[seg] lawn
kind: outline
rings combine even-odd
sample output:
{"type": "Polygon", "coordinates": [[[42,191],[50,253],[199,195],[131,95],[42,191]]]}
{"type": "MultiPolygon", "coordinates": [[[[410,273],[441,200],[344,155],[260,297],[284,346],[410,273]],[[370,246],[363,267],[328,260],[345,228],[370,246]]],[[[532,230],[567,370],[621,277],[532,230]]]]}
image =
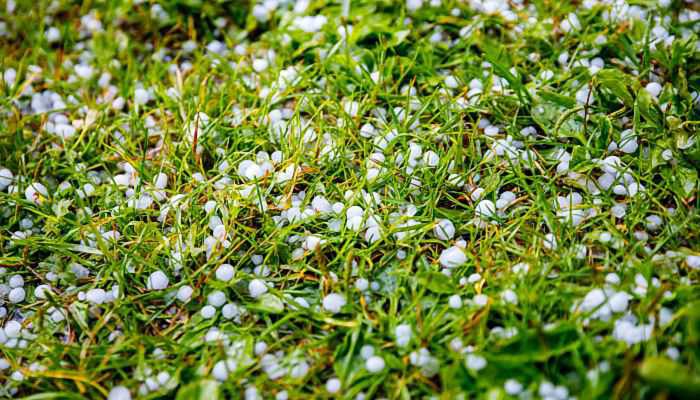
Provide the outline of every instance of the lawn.
{"type": "Polygon", "coordinates": [[[700,183],[700,4],[691,0],[511,0],[404,0],[128,1],[0,0],[0,398],[57,399],[412,399],[649,399],[700,398],[700,183]]]}

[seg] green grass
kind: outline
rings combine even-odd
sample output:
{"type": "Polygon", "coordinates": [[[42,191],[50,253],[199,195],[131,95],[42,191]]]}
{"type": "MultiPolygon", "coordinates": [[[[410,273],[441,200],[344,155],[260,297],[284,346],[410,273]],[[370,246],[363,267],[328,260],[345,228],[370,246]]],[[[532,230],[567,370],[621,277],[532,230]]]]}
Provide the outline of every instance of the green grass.
{"type": "Polygon", "coordinates": [[[700,329],[698,175],[700,163],[700,55],[697,5],[677,0],[662,8],[653,1],[635,1],[624,17],[613,19],[608,4],[588,8],[568,2],[534,1],[491,15],[463,2],[447,0],[412,11],[397,1],[312,1],[301,14],[281,5],[264,23],[255,19],[255,3],[183,1],[135,4],[123,2],[20,1],[0,9],[0,165],[12,172],[12,181],[0,179],[0,205],[0,334],[0,398],[104,398],[117,384],[126,387],[134,398],[231,398],[287,394],[288,398],[541,398],[550,382],[577,398],[691,398],[699,395],[700,329]],[[201,311],[217,289],[242,312],[235,318],[204,318],[201,311]],[[601,188],[602,160],[618,156],[629,188],[601,188]],[[240,162],[281,151],[270,172],[252,180],[241,176],[240,162]],[[323,196],[340,211],[287,222],[290,207],[309,208],[315,196],[323,196]],[[606,296],[627,292],[626,308],[606,315],[607,304],[581,302],[595,289],[604,288],[606,296]],[[323,15],[328,19],[317,33],[293,28],[298,16],[323,15]],[[516,199],[490,217],[477,213],[507,190],[516,199]],[[386,365],[379,373],[368,372],[361,349],[369,344],[386,365]],[[440,265],[441,254],[458,244],[466,260],[449,269],[440,265]],[[341,293],[347,302],[337,314],[322,308],[324,296],[341,293]],[[433,229],[441,218],[454,223],[455,237],[442,241],[433,229]],[[119,295],[98,305],[84,299],[89,290],[99,288],[119,295]],[[167,290],[148,290],[149,276],[159,270],[169,277],[167,290]],[[218,215],[227,235],[226,246],[212,238],[211,216],[218,215]],[[77,129],[65,139],[51,128],[62,116],[77,129]],[[50,91],[62,99],[37,113],[38,94],[50,91]],[[263,296],[252,298],[248,284],[257,277],[271,285],[263,296]],[[609,145],[622,142],[629,128],[639,147],[626,152],[609,145]],[[24,192],[33,182],[45,185],[47,194],[32,201],[24,192]],[[233,280],[216,280],[216,269],[226,262],[235,268],[233,280]],[[397,344],[396,327],[410,325],[413,336],[405,346],[397,344]],[[19,274],[27,295],[21,303],[9,300],[19,274]],[[21,323],[23,340],[6,338],[12,320],[21,323]],[[346,211],[354,205],[367,211],[358,221],[347,222],[346,211]],[[94,69],[89,79],[76,77],[75,65],[83,63],[94,69]],[[216,364],[231,359],[227,378],[217,380],[216,364]],[[581,26],[566,32],[561,23],[573,12],[581,26]],[[148,103],[138,105],[135,92],[142,87],[152,92],[148,103]],[[169,375],[156,390],[143,390],[163,371],[169,375]],[[188,303],[174,296],[185,285],[194,289],[188,303]],[[129,190],[121,185],[126,164],[134,172],[129,190]],[[86,14],[101,21],[102,29],[88,32],[86,14]],[[280,136],[270,120],[287,112],[280,136]],[[309,235],[322,240],[315,250],[301,246],[309,235]],[[270,67],[256,73],[253,60],[267,58],[270,67]],[[327,382],[336,377],[341,383],[338,393],[328,393],[327,382]],[[365,237],[369,225],[379,226],[376,242],[365,237]],[[57,27],[61,38],[49,43],[45,31],[57,27]],[[215,39],[227,50],[219,55],[207,48],[215,39]],[[153,184],[160,172],[168,176],[163,190],[153,184]],[[372,124],[378,137],[364,136],[364,124],[372,124]],[[486,361],[483,369],[473,370],[474,355],[486,361]],[[426,166],[427,151],[435,152],[437,163],[426,166]],[[361,277],[371,286],[363,293],[356,286],[361,277]],[[282,377],[272,377],[275,362],[285,371],[282,377]],[[484,307],[474,301],[481,293],[489,297],[484,307]],[[102,236],[112,230],[120,232],[116,241],[102,236]],[[661,91],[655,97],[650,82],[660,82],[661,91]],[[89,275],[76,274],[76,264],[89,269],[89,275]],[[646,328],[641,341],[627,336],[646,328]],[[125,100],[122,109],[111,105],[118,96],[125,100]],[[50,285],[41,297],[34,290],[40,285],[50,285]],[[487,119],[499,132],[485,132],[487,119]],[[675,38],[664,41],[660,26],[675,38]],[[390,133],[393,138],[384,144],[377,138],[390,133]],[[281,85],[280,75],[297,77],[281,85]],[[95,192],[82,196],[88,183],[95,192]]]}

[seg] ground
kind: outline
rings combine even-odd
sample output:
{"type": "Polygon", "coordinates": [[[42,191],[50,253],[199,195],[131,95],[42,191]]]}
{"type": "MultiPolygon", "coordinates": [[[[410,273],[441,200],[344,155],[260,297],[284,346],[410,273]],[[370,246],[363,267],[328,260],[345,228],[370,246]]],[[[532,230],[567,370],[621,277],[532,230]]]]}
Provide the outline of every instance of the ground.
{"type": "Polygon", "coordinates": [[[700,398],[700,222],[698,192],[700,105],[700,7],[692,1],[407,0],[299,1],[8,1],[0,4],[0,398],[172,398],[185,399],[430,398],[559,398],[700,398]]]}

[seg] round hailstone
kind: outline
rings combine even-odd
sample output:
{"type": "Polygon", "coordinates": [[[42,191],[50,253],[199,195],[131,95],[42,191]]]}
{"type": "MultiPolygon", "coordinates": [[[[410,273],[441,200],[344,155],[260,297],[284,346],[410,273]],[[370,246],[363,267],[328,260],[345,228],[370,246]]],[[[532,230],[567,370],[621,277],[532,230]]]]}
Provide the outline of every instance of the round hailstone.
{"type": "Polygon", "coordinates": [[[319,247],[321,243],[321,238],[317,236],[313,235],[310,235],[305,238],[303,245],[304,248],[309,251],[314,251],[319,248],[319,247]]]}
{"type": "Polygon", "coordinates": [[[395,333],[397,345],[400,347],[404,347],[408,345],[411,340],[412,334],[412,330],[409,324],[400,324],[395,329],[395,333]]]}
{"type": "Polygon", "coordinates": [[[156,176],[155,183],[155,187],[158,189],[165,189],[167,186],[168,181],[168,177],[166,174],[161,172],[156,176]]]}
{"type": "Polygon", "coordinates": [[[193,293],[193,289],[190,285],[186,285],[179,288],[176,296],[179,301],[187,303],[190,300],[193,293]]]}
{"type": "Polygon", "coordinates": [[[222,265],[218,267],[215,274],[217,279],[225,282],[229,281],[233,278],[234,274],[234,269],[232,265],[228,264],[222,264],[222,265]]]}
{"type": "Polygon", "coordinates": [[[374,347],[371,345],[364,345],[360,350],[360,354],[362,358],[366,360],[373,356],[374,354],[374,347]]]}
{"type": "Polygon", "coordinates": [[[339,392],[341,387],[341,383],[339,379],[337,378],[330,378],[326,383],[326,389],[329,393],[334,394],[339,392]]]}
{"type": "Polygon", "coordinates": [[[460,296],[455,294],[455,295],[450,296],[448,300],[449,306],[450,308],[454,309],[458,309],[462,307],[462,300],[460,296]]]}
{"type": "Polygon", "coordinates": [[[437,221],[437,222],[433,230],[434,235],[441,240],[449,240],[453,238],[456,230],[454,224],[448,219],[441,219],[437,221]]]}
{"type": "Polygon", "coordinates": [[[661,92],[663,88],[659,83],[655,82],[651,82],[646,85],[645,89],[652,97],[657,98],[658,96],[661,92]]]}
{"type": "Polygon", "coordinates": [[[466,358],[466,364],[467,368],[474,371],[478,371],[486,367],[487,363],[486,359],[481,356],[473,354],[468,354],[466,358]]]}
{"type": "Polygon", "coordinates": [[[489,219],[494,217],[496,213],[496,208],[494,203],[490,200],[481,200],[477,205],[475,209],[475,214],[476,212],[477,217],[484,219],[489,219]]]}
{"type": "Polygon", "coordinates": [[[346,303],[346,299],[343,295],[336,293],[331,293],[324,297],[323,302],[323,308],[328,311],[334,314],[339,313],[342,308],[346,303]]]}
{"type": "Polygon", "coordinates": [[[16,287],[18,288],[13,288],[9,293],[8,298],[11,303],[21,303],[25,298],[25,290],[21,287],[16,287]]]}
{"type": "Polygon", "coordinates": [[[700,256],[696,255],[687,255],[686,258],[686,264],[692,269],[700,269],[700,256]]]}
{"type": "Polygon", "coordinates": [[[370,357],[366,360],[365,366],[368,372],[373,373],[378,373],[382,371],[385,367],[385,361],[380,357],[375,355],[370,357]]]}
{"type": "Polygon", "coordinates": [[[453,246],[444,250],[443,250],[439,258],[439,261],[442,266],[446,268],[455,268],[460,266],[466,263],[467,259],[466,255],[461,247],[453,246]]]}
{"type": "Polygon", "coordinates": [[[9,169],[5,168],[0,168],[0,191],[4,191],[12,182],[14,177],[13,174],[9,169]]]}
{"type": "Polygon", "coordinates": [[[629,300],[630,296],[625,292],[616,292],[609,300],[609,305],[611,310],[615,313],[619,313],[623,312],[627,310],[629,304],[629,300]]]}
{"type": "Polygon", "coordinates": [[[90,289],[86,294],[86,300],[91,303],[94,304],[100,304],[104,303],[107,299],[107,294],[105,290],[98,288],[94,289],[90,289]]]}
{"type": "Polygon", "coordinates": [[[227,300],[226,295],[223,291],[217,290],[216,290],[212,292],[207,296],[207,301],[208,303],[216,308],[218,308],[225,304],[227,300]]]}
{"type": "Polygon", "coordinates": [[[131,395],[129,391],[126,387],[119,385],[121,386],[116,386],[111,389],[108,395],[108,396],[107,400],[131,400],[131,395]]]}
{"type": "Polygon", "coordinates": [[[154,272],[150,275],[148,279],[147,284],[148,289],[155,290],[162,290],[168,287],[169,280],[165,273],[159,270],[154,272]]]}
{"type": "Polygon", "coordinates": [[[479,307],[484,307],[488,302],[488,296],[487,296],[483,294],[479,294],[475,296],[474,296],[473,300],[475,304],[479,307]]]}
{"type": "Polygon", "coordinates": [[[206,319],[210,319],[214,317],[216,313],[216,308],[210,305],[205,305],[207,306],[202,307],[201,311],[200,311],[203,318],[206,319]]]}
{"type": "Polygon", "coordinates": [[[20,275],[12,275],[8,281],[8,283],[11,288],[15,288],[24,286],[24,280],[22,276],[20,275]]]}
{"type": "Polygon", "coordinates": [[[226,361],[222,360],[223,361],[218,361],[214,366],[212,370],[212,374],[215,379],[222,382],[226,380],[228,378],[229,374],[229,369],[227,365],[226,361]]]}
{"type": "Polygon", "coordinates": [[[264,281],[260,279],[254,279],[249,282],[248,289],[251,297],[255,298],[259,297],[268,291],[268,288],[264,281]]]}
{"type": "Polygon", "coordinates": [[[35,182],[28,186],[25,190],[25,196],[26,200],[32,202],[36,204],[40,204],[43,198],[48,197],[48,191],[46,187],[41,183],[35,182]]]}
{"type": "Polygon", "coordinates": [[[514,379],[509,379],[505,382],[504,387],[505,391],[509,394],[513,396],[515,396],[521,393],[523,389],[523,385],[521,383],[514,379]]]}
{"type": "Polygon", "coordinates": [[[49,285],[43,284],[37,286],[34,291],[34,294],[37,299],[46,299],[47,297],[47,292],[51,292],[51,288],[49,285]]]}
{"type": "Polygon", "coordinates": [[[7,337],[10,338],[17,338],[20,336],[22,328],[21,324],[19,322],[12,320],[13,321],[8,321],[4,326],[4,331],[7,337]]]}

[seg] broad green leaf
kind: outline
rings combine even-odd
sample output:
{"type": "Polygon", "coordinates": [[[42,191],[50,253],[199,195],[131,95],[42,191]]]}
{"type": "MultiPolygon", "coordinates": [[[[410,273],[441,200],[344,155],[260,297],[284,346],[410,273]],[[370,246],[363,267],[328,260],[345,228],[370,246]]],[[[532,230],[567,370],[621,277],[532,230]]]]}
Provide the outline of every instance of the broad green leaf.
{"type": "Polygon", "coordinates": [[[193,382],[182,387],[177,391],[176,400],[216,400],[220,398],[219,382],[209,379],[205,379],[199,381],[193,382]]]}
{"type": "Polygon", "coordinates": [[[688,367],[684,366],[669,359],[660,357],[652,357],[644,360],[639,369],[639,374],[641,378],[656,387],[670,391],[682,398],[698,398],[700,395],[700,375],[691,371],[688,367]]]}
{"type": "Polygon", "coordinates": [[[439,272],[431,271],[423,271],[418,274],[418,281],[420,285],[435,293],[445,294],[449,294],[454,293],[454,285],[449,277],[439,272]]]}
{"type": "Polygon", "coordinates": [[[600,86],[608,90],[626,105],[632,107],[634,103],[634,100],[627,87],[626,83],[630,81],[630,77],[618,70],[610,69],[603,69],[596,74],[596,80],[599,82],[600,86]]]}

